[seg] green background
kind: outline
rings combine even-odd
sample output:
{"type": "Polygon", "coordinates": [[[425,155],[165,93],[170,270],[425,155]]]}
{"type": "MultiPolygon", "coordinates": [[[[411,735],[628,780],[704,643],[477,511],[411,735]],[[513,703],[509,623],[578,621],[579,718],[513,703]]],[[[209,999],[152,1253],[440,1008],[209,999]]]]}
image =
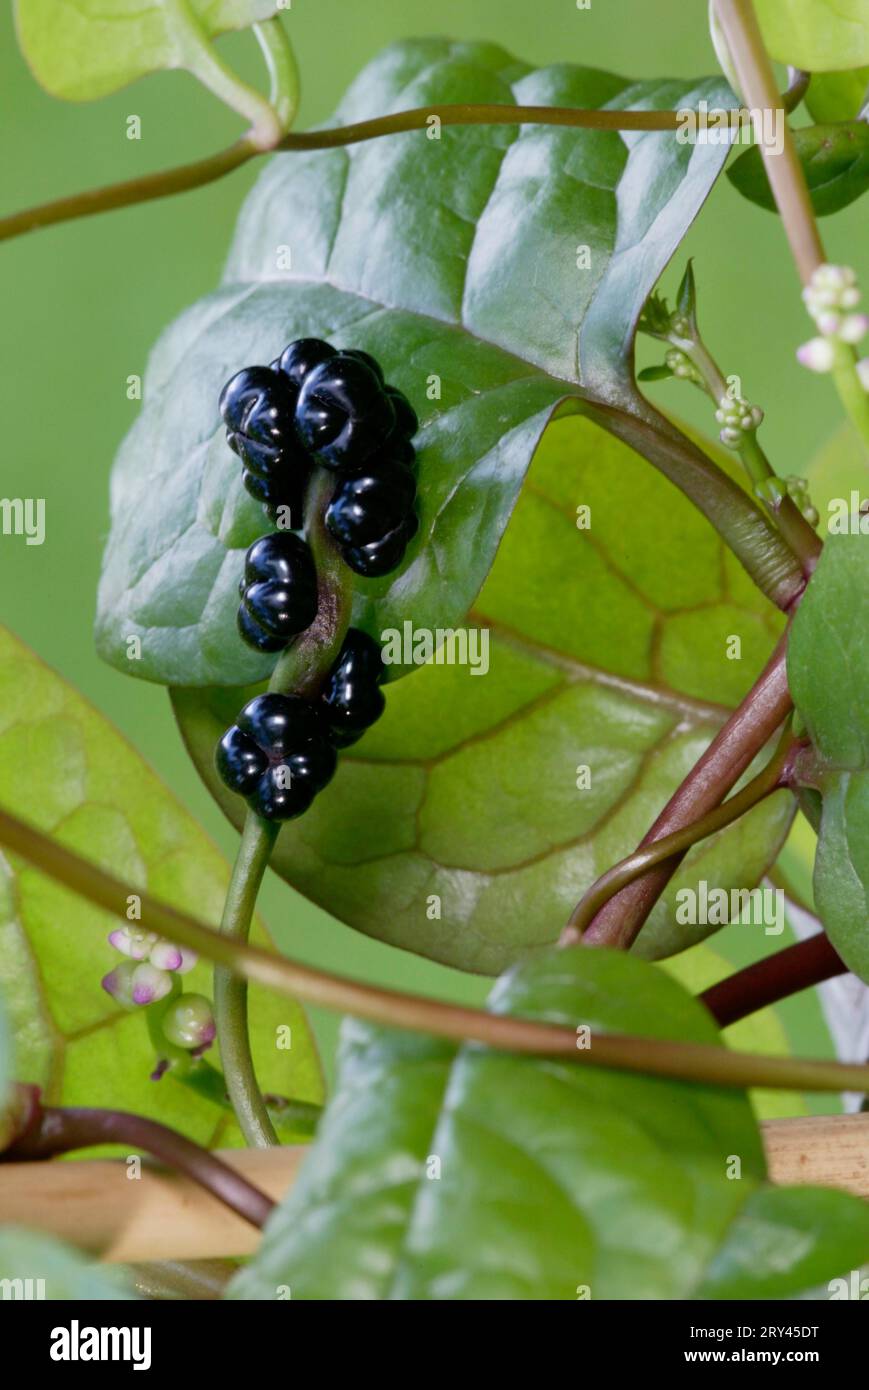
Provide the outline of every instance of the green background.
{"type": "MultiPolygon", "coordinates": [[[[231,856],[235,839],[186,760],[163,689],[122,677],[97,660],[91,643],[94,597],[108,518],[108,476],[115,450],[139,407],[125,397],[127,375],[143,372],[148,351],[167,322],[218,280],[240,201],[258,171],[252,165],[210,187],[169,200],[53,228],[0,246],[3,455],[1,495],[46,498],[47,538],[43,547],[27,547],[21,537],[0,537],[0,617],[117,723],[231,856]]],[[[543,0],[521,5],[488,0],[294,0],[283,16],[303,73],[300,129],[324,121],[361,65],[395,38],[436,33],[497,41],[533,64],[572,61],[635,77],[699,75],[716,71],[702,0],[593,0],[589,10],[578,10],[573,0],[543,0]]],[[[701,326],[726,372],[739,371],[746,393],[768,412],[762,440],[781,473],[800,473],[840,420],[830,383],[798,368],[793,351],[809,334],[794,270],[776,217],[745,202],[722,181],[684,249],[696,257],[701,326]]],[[[228,144],[239,132],[238,120],[182,72],[154,76],[94,105],[70,105],[50,98],[37,87],[15,45],[9,6],[0,17],[0,90],[3,212],[198,157],[228,144]],[[141,117],[142,140],[126,139],[126,118],[141,117]]],[[[476,1001],[488,985],[357,936],[272,878],[261,895],[265,916],[275,936],[290,953],[311,963],[387,984],[476,1001]]],[[[829,260],[855,262],[861,212],[854,207],[822,224],[829,260]]],[[[657,400],[709,429],[708,414],[698,393],[666,382],[652,389],[657,400]]],[[[220,40],[221,53],[250,81],[261,81],[258,49],[249,33],[220,40]]],[[[326,1058],[331,1055],[336,1019],[313,1012],[326,1058]]],[[[803,1050],[820,1045],[817,1025],[803,1032],[803,1050]]],[[[641,362],[661,360],[655,344],[643,345],[641,362]]],[[[684,259],[683,254],[664,282],[672,292],[684,259]]],[[[862,271],[866,280],[869,260],[864,244],[862,271]]]]}

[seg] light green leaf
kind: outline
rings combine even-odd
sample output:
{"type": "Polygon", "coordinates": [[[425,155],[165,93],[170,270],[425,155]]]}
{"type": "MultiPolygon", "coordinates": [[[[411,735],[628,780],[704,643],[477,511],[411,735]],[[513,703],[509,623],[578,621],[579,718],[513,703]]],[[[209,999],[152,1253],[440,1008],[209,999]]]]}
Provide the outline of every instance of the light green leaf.
{"type": "MultiPolygon", "coordinates": [[[[461,968],[496,974],[526,949],[555,941],[581,893],[601,871],[633,849],[767,657],[782,624],[697,512],[636,454],[581,419],[553,425],[537,455],[487,582],[466,621],[489,634],[489,674],[474,676],[467,665],[428,665],[388,688],[386,716],[342,758],[337,776],[304,817],[284,827],[272,863],[295,887],[363,932],[461,968]],[[577,506],[590,507],[590,529],[577,529],[577,506]],[[727,659],[728,637],[741,639],[741,660],[727,659]],[[577,787],[579,768],[589,768],[591,786],[577,787]]],[[[754,885],[775,857],[792,815],[792,799],[782,792],[694,851],[643,929],[636,950],[651,957],[673,953],[717,928],[676,921],[676,891],[703,880],[727,888],[754,885]]],[[[220,786],[213,767],[213,748],[245,697],[240,691],[184,689],[172,696],[185,739],[200,773],[226,813],[238,823],[244,804],[220,786]]]]}
{"type": "MultiPolygon", "coordinates": [[[[16,25],[20,46],[37,80],[52,95],[70,100],[91,100],[114,92],[146,74],[163,69],[199,67],[210,47],[209,41],[223,32],[244,28],[274,15],[278,8],[277,0],[15,0],[16,25]]],[[[216,55],[212,55],[213,66],[220,66],[216,55]]]]}
{"type": "Polygon", "coordinates": [[[869,94],[869,66],[849,71],[813,74],[804,100],[813,119],[820,123],[846,121],[857,117],[869,94]]]}
{"type": "MultiPolygon", "coordinates": [[[[9,634],[0,630],[0,804],[128,883],[131,895],[142,889],[211,923],[218,923],[229,872],[222,857],[184,809],[115,729],[66,683],[9,634]]],[[[122,1012],[100,986],[101,977],[121,959],[105,940],[117,922],[23,863],[0,856],[0,984],[16,1039],[16,1079],[41,1085],[48,1103],[81,1104],[128,1110],[160,1119],[201,1143],[239,1144],[240,1138],[226,1111],[168,1077],[157,1083],[148,1079],[155,1060],[142,1011],[122,1012]]],[[[253,987],[250,998],[253,1044],[260,1083],[270,1092],[320,1102],[323,1084],[313,1042],[300,1006],[253,987]],[[291,1027],[292,1048],[276,1048],[277,1027],[291,1027]]],[[[211,994],[210,968],[202,962],[185,979],[185,987],[211,994]]]]}
{"type": "Polygon", "coordinates": [[[869,2],[865,0],[755,0],[755,7],[766,46],[773,57],[813,73],[842,69],[849,69],[869,63],[869,2]]]}
{"type": "Polygon", "coordinates": [[[13,1059],[11,1038],[8,1027],[6,1011],[2,995],[0,995],[0,1114],[6,1100],[8,1087],[13,1075],[13,1059]]]}
{"type": "Polygon", "coordinates": [[[42,1299],[60,1301],[134,1301],[134,1295],[128,1291],[120,1274],[112,1271],[105,1265],[91,1262],[74,1250],[53,1238],[14,1226],[5,1226],[0,1229],[0,1280],[4,1289],[3,1298],[16,1299],[42,1299]]]}
{"type": "MultiPolygon", "coordinates": [[[[102,655],[125,672],[165,683],[238,685],[264,678],[275,663],[246,649],[236,632],[237,586],[246,547],[266,528],[262,510],[242,489],[239,467],[219,428],[217,401],[222,384],[243,365],[269,361],[295,336],[316,335],[373,352],[419,412],[420,531],[400,572],[381,581],[357,580],[354,623],[372,630],[412,617],[419,626],[448,626],[461,619],[485,578],[541,433],[563,397],[645,452],[662,470],[684,467],[702,501],[718,497],[725,530],[732,490],[699,474],[697,453],[640,399],[632,380],[631,344],[641,306],[709,191],[727,150],[676,142],[671,136],[540,127],[444,127],[437,141],[418,131],[333,150],[278,155],[270,161],[243,209],[222,289],[192,308],[165,334],[148,365],[143,412],[119,453],[112,480],[112,524],[99,596],[96,640],[102,655]],[[127,661],[127,640],[142,638],[142,661],[127,661]]],[[[393,45],[361,72],[335,116],[338,124],[409,107],[464,101],[677,108],[722,96],[720,83],[639,83],[565,64],[535,71],[492,45],[426,39],[393,45]]]]}
{"type": "MultiPolygon", "coordinates": [[[[802,127],[793,132],[794,145],[805,176],[815,214],[822,217],[837,212],[859,198],[869,186],[869,126],[863,120],[802,127]]],[[[726,176],[744,197],[766,209],[776,213],[777,207],[767,176],[760,147],[755,144],[728,167],[726,176]]]]}
{"type": "MultiPolygon", "coordinates": [[[[739,1296],[746,1277],[733,1270],[738,1233],[746,1231],[757,1251],[756,1283],[764,1297],[784,1297],[842,1273],[869,1253],[869,1210],[855,1198],[784,1190],[774,1198],[767,1185],[760,1134],[745,1093],[494,1052],[348,1023],[344,1036],[339,1087],[293,1191],[269,1221],[258,1254],[233,1282],[231,1297],[272,1300],[288,1285],[293,1299],[471,1300],[684,1299],[706,1295],[710,1283],[725,1297],[739,1296]],[[773,1220],[778,1234],[777,1261],[761,1237],[773,1220]],[[812,1231],[818,1212],[832,1218],[829,1233],[812,1231]]],[[[625,953],[574,950],[542,954],[498,982],[489,1003],[494,1012],[591,1028],[591,1057],[597,1029],[711,1044],[719,1037],[709,1014],[674,981],[625,953]]]]}

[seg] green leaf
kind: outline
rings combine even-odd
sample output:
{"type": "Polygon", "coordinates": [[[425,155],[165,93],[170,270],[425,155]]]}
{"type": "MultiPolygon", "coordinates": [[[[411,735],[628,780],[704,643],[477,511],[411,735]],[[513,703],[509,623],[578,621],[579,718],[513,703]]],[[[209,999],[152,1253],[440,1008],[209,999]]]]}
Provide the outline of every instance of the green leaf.
{"type": "Polygon", "coordinates": [[[869,63],[869,3],[865,0],[755,0],[755,7],[766,46],[773,57],[813,73],[841,69],[848,69],[869,63]]]}
{"type": "Polygon", "coordinates": [[[824,774],[822,781],[823,801],[814,876],[814,893],[817,909],[831,942],[848,967],[863,980],[869,982],[869,770],[857,772],[837,772],[824,774]]]}
{"type": "MultiPolygon", "coordinates": [[[[597,1069],[587,1065],[495,1053],[475,1045],[457,1049],[429,1039],[353,1024],[345,1025],[338,1090],[292,1192],[269,1221],[258,1254],[232,1283],[230,1297],[273,1300],[288,1285],[293,1299],[543,1300],[670,1299],[743,1296],[750,1277],[737,1267],[739,1236],[750,1239],[756,1255],[753,1296],[787,1297],[862,1262],[869,1251],[869,1210],[858,1199],[806,1190],[769,1190],[758,1126],[744,1092],[597,1069]],[[762,1238],[775,1225],[775,1250],[762,1238]],[[818,1215],[829,1218],[829,1230],[817,1230],[818,1215]]],[[[661,972],[624,953],[571,951],[542,953],[499,982],[489,1002],[493,1012],[591,1028],[591,1057],[597,1029],[709,1044],[719,1037],[705,1008],[661,972]]]]}
{"type": "Polygon", "coordinates": [[[826,542],[818,565],[797,612],[788,646],[788,680],[795,704],[805,722],[814,747],[827,769],[869,770],[869,706],[865,697],[869,686],[869,546],[864,535],[831,535],[826,542]]]}
{"type": "MultiPolygon", "coordinates": [[[[488,675],[473,676],[468,666],[428,664],[388,689],[386,716],[342,758],[337,776],[304,818],[283,828],[272,863],[278,873],[338,917],[370,935],[461,968],[496,974],[526,949],[554,941],[582,892],[599,873],[632,849],[712,737],[729,707],[738,703],[771,650],[782,624],[702,517],[637,455],[584,420],[568,419],[553,426],[539,450],[487,582],[466,621],[490,633],[488,675]],[[728,637],[741,638],[741,660],[727,660],[728,637]],[[590,529],[577,529],[577,506],[590,507],[590,529]],[[591,787],[577,788],[578,767],[590,768],[591,787]]],[[[699,879],[726,888],[755,884],[775,857],[792,815],[791,797],[781,793],[693,852],[637,941],[640,954],[658,956],[681,949],[717,928],[677,923],[675,893],[699,879]]],[[[213,768],[213,748],[245,697],[238,691],[174,691],[175,711],[197,768],[223,809],[238,824],[244,805],[221,787],[213,768]]],[[[718,449],[722,467],[735,467],[718,449]]]]}
{"type": "MultiPolygon", "coordinates": [[[[209,41],[224,32],[244,28],[273,16],[278,8],[278,0],[15,0],[15,16],[19,44],[37,80],[52,95],[74,101],[93,100],[120,89],[142,76],[155,71],[183,67],[195,70],[210,47],[209,41]]],[[[219,60],[213,54],[213,64],[219,67],[219,60]]]]}
{"type": "Polygon", "coordinates": [[[9,1084],[13,1075],[13,1058],[11,1040],[7,1023],[7,1016],[2,995],[0,995],[0,1114],[5,1103],[9,1084]]]}
{"type": "MultiPolygon", "coordinates": [[[[837,212],[860,197],[869,185],[869,125],[862,121],[845,122],[804,127],[793,132],[794,144],[804,172],[815,214],[821,217],[837,212]]],[[[729,180],[745,198],[774,213],[777,209],[766,173],[760,148],[755,144],[726,169],[729,180]]]]}
{"type": "MultiPolygon", "coordinates": [[[[539,438],[558,402],[567,397],[667,470],[680,450],[701,502],[720,485],[697,474],[698,455],[641,399],[632,381],[631,344],[641,306],[713,184],[727,149],[678,143],[671,136],[535,127],[445,127],[436,140],[420,130],[335,150],[277,155],[267,165],[242,212],[223,287],[190,310],[165,334],[148,365],[143,412],[118,454],[112,482],[112,521],[98,603],[97,644],[104,658],[130,674],[175,685],[236,685],[264,678],[275,663],[246,649],[236,632],[237,587],[245,548],[266,528],[261,507],[242,490],[238,461],[225,444],[216,406],[223,382],[245,364],[270,361],[293,337],[315,335],[372,351],[419,411],[420,532],[398,574],[379,581],[357,580],[354,623],[372,631],[412,616],[418,626],[448,626],[461,619],[485,578],[539,438]],[[130,636],[143,640],[142,661],[126,658],[130,636]]],[[[565,64],[534,71],[494,46],[427,39],[393,45],[361,72],[335,116],[339,124],[395,110],[461,101],[674,109],[723,97],[720,83],[636,82],[565,64]]]]}
{"type": "Polygon", "coordinates": [[[53,1238],[14,1226],[0,1227],[0,1280],[5,1291],[9,1280],[10,1293],[3,1292],[3,1297],[13,1299],[35,1298],[59,1301],[134,1301],[134,1295],[127,1290],[119,1273],[111,1271],[106,1265],[90,1262],[74,1250],[53,1238]]]}
{"type": "Polygon", "coordinates": [[[822,806],[814,878],[814,894],[818,912],[833,945],[851,970],[869,981],[869,712],[865,701],[869,682],[869,547],[863,534],[830,535],[795,619],[788,649],[788,678],[794,701],[811,738],[815,759],[805,768],[804,779],[822,794],[822,806]]]}
{"type": "Polygon", "coordinates": [[[767,1186],[752,1194],[732,1224],[726,1238],[711,1263],[697,1296],[708,1299],[786,1299],[822,1286],[864,1263],[869,1242],[869,1204],[843,1192],[810,1187],[780,1188],[767,1186]]]}
{"type": "Polygon", "coordinates": [[[813,75],[805,97],[805,103],[813,119],[820,123],[846,121],[858,117],[869,93],[869,66],[857,69],[813,75]]]}
{"type": "MultiPolygon", "coordinates": [[[[10,634],[0,630],[0,804],[128,883],[131,895],[143,888],[210,923],[218,923],[229,872],[220,854],[184,809],[109,722],[10,634]]],[[[42,1086],[47,1102],[124,1109],[158,1118],[203,1144],[240,1144],[239,1134],[225,1110],[167,1076],[157,1084],[148,1078],[155,1061],[142,1011],[122,1012],[100,986],[101,977],[121,959],[105,939],[117,922],[23,863],[0,856],[0,981],[16,1042],[16,1077],[42,1086]]],[[[271,1092],[317,1102],[322,1098],[322,1082],[313,1041],[300,1006],[253,987],[250,998],[254,1051],[260,1083],[271,1092]],[[278,1050],[276,1028],[289,1025],[293,1047],[278,1050]]],[[[210,968],[202,962],[185,979],[185,987],[211,994],[210,968]]]]}
{"type": "Polygon", "coordinates": [[[665,364],[657,364],[644,368],[637,373],[637,380],[641,382],[661,380],[671,378],[674,374],[671,368],[665,364]]]}

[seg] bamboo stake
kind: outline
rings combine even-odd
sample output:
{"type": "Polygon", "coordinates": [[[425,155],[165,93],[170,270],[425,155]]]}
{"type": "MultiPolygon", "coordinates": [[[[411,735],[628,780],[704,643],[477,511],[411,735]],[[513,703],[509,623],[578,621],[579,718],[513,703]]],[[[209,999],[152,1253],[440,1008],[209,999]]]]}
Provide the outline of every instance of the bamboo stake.
{"type": "MultiPolygon", "coordinates": [[[[143,1163],[140,1177],[130,1180],[126,1163],[119,1160],[0,1164],[0,1223],[13,1223],[50,1233],[114,1263],[207,1259],[250,1254],[257,1246],[259,1234],[191,1181],[143,1163]]],[[[779,1184],[809,1184],[839,1188],[869,1199],[869,1114],[786,1119],[761,1125],[771,1176],[779,1184]]],[[[219,1155],[276,1201],[290,1189],[307,1148],[303,1146],[287,1146],[268,1150],[227,1150],[219,1155]]]]}

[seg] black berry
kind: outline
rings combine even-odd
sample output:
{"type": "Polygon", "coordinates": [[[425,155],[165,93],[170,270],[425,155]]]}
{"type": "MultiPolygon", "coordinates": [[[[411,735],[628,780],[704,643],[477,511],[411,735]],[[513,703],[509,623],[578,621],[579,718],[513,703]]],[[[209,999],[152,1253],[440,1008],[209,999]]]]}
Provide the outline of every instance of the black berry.
{"type": "Polygon", "coordinates": [[[242,459],[247,470],[260,477],[267,478],[281,472],[294,461],[301,458],[306,468],[310,468],[310,460],[304,459],[295,428],[294,415],[297,393],[287,378],[268,367],[253,366],[238,372],[223,388],[219,404],[222,417],[227,428],[227,443],[242,459]]]}
{"type": "Polygon", "coordinates": [[[263,478],[251,473],[246,468],[242,474],[242,481],[248,492],[263,504],[265,512],[274,523],[281,522],[283,529],[300,530],[303,523],[305,494],[309,477],[299,472],[296,476],[263,478]]]}
{"type": "Polygon", "coordinates": [[[296,425],[303,442],[324,466],[337,470],[358,467],[382,447],[396,426],[395,406],[384,388],[381,374],[363,356],[348,352],[339,352],[313,369],[304,377],[296,407],[296,425]]]}
{"type": "Polygon", "coordinates": [[[362,735],[381,715],[385,706],[385,700],[379,685],[383,670],[380,647],[370,636],[356,629],[349,629],[337,661],[326,682],[321,697],[321,708],[329,727],[331,740],[339,748],[347,747],[357,741],[362,735]]]}
{"type": "Polygon", "coordinates": [[[347,565],[361,576],[373,578],[388,574],[400,564],[403,558],[407,545],[418,529],[418,520],[415,513],[411,512],[400,524],[377,540],[361,546],[349,547],[342,550],[342,557],[347,565]]]}
{"type": "Polygon", "coordinates": [[[290,343],[284,350],[280,357],[271,364],[273,368],[285,374],[294,385],[297,391],[306,377],[313,368],[335,356],[338,350],[323,340],[315,338],[303,338],[290,343]]]}
{"type": "Polygon", "coordinates": [[[277,651],[286,646],[290,639],[311,625],[316,615],[318,603],[316,573],[310,550],[305,541],[289,532],[280,531],[261,537],[248,549],[244,574],[239,586],[242,599],[238,614],[238,625],[241,636],[250,645],[261,651],[277,651]]]}
{"type": "Polygon", "coordinates": [[[419,429],[419,422],[416,413],[405,395],[397,388],[387,385],[385,390],[393,406],[396,421],[393,432],[390,438],[390,443],[400,441],[406,443],[410,441],[419,429]]]}
{"type": "Polygon", "coordinates": [[[416,490],[413,476],[403,464],[379,457],[357,473],[341,478],[326,512],[326,525],[331,534],[344,546],[362,546],[378,540],[401,524],[412,510],[416,490]]]}
{"type": "Polygon", "coordinates": [[[235,724],[224,735],[216,750],[216,766],[220,777],[228,787],[246,797],[249,805],[260,815],[271,820],[291,819],[307,810],[316,795],[329,781],[335,770],[336,754],[328,739],[328,723],[315,707],[300,697],[268,693],[256,697],[243,708],[235,724]]]}

